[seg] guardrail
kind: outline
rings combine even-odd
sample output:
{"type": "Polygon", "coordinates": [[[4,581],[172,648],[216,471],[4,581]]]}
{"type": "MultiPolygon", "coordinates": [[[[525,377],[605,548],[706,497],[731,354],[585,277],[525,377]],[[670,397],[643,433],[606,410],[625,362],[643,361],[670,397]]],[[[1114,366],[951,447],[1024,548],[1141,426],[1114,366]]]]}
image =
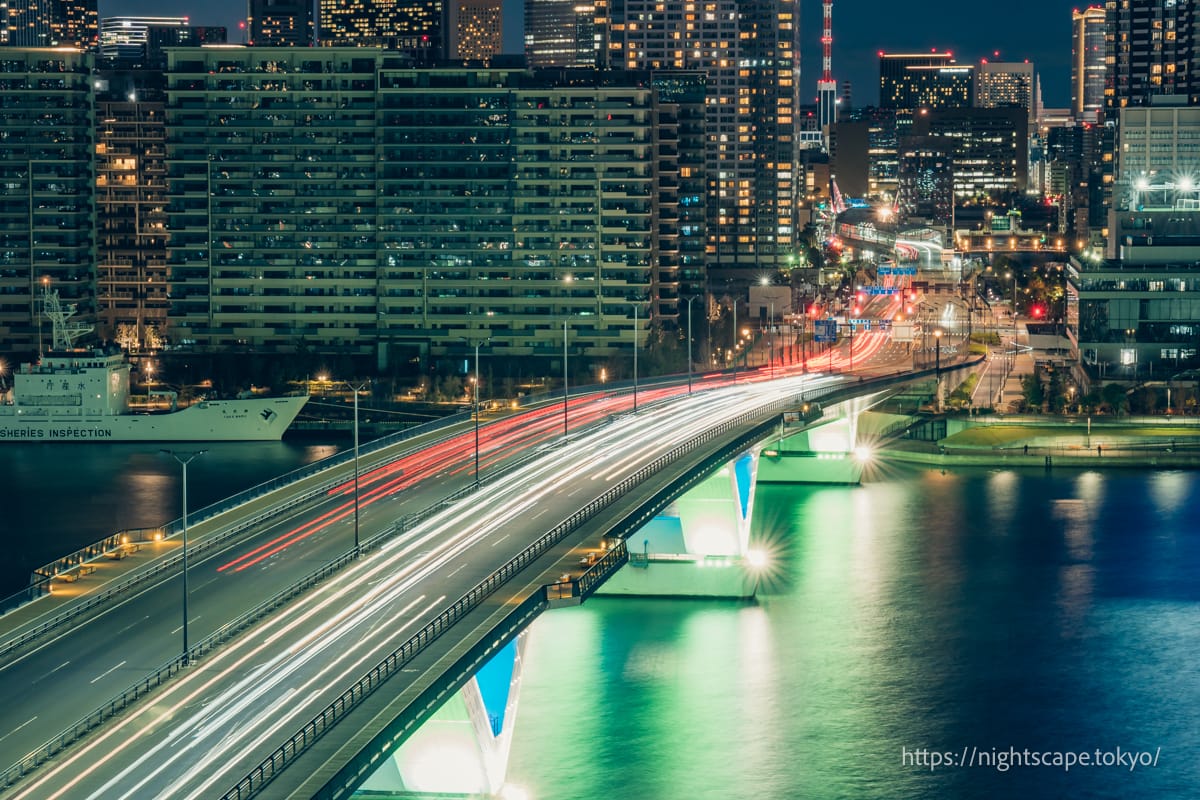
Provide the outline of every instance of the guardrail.
{"type": "Polygon", "coordinates": [[[774,402],[757,411],[743,414],[673,449],[612,487],[569,517],[470,590],[380,662],[311,719],[222,796],[222,800],[244,800],[254,796],[348,713],[457,622],[550,548],[629,490],[684,454],[733,429],[796,402],[794,398],[774,402]]]}
{"type": "MultiPolygon", "coordinates": [[[[385,659],[354,686],[367,682],[372,692],[376,688],[369,677],[408,647],[411,651],[403,662],[386,670],[388,676],[432,642],[427,631],[456,607],[455,621],[498,588],[531,561],[633,486],[677,458],[753,418],[771,414],[796,403],[859,393],[864,388],[903,381],[898,377],[890,376],[846,387],[828,386],[804,390],[786,399],[775,401],[754,412],[747,412],[668,452],[609,490],[542,537],[476,587],[385,659]],[[474,596],[473,606],[460,605],[474,596]],[[490,586],[486,594],[478,595],[480,589],[490,586]],[[498,576],[504,576],[502,582],[493,584],[498,576]]],[[[25,775],[180,671],[186,663],[193,663],[262,618],[356,560],[353,551],[348,551],[224,626],[189,649],[186,658],[181,654],[82,718],[0,773],[0,788],[8,788],[25,775]]],[[[306,732],[321,732],[363,699],[351,689],[314,719],[226,794],[226,798],[240,797],[243,783],[255,793],[311,743],[306,732]],[[295,750],[297,736],[303,747],[295,750]],[[345,706],[347,693],[353,704],[345,706]]],[[[389,528],[359,544],[363,553],[410,529],[478,488],[468,485],[426,508],[401,518],[389,528]]],[[[488,483],[540,455],[536,450],[510,462],[489,477],[488,483]]],[[[322,491],[341,481],[334,479],[313,492],[322,491]]],[[[445,631],[439,624],[436,635],[445,631]]]]}
{"type": "MultiPolygon", "coordinates": [[[[125,538],[129,541],[151,541],[143,536],[150,532],[160,534],[161,538],[169,538],[182,532],[182,519],[176,519],[156,528],[126,529],[31,571],[29,587],[0,600],[0,615],[48,593],[51,581],[60,574],[88,561],[99,558],[111,550],[125,538]]],[[[349,449],[304,466],[250,488],[210,505],[189,513],[189,528],[278,490],[340,465],[351,463],[354,459],[353,449],[349,449]]],[[[471,419],[471,412],[462,412],[361,444],[359,448],[359,459],[419,436],[426,435],[471,419]]]]}
{"type": "MultiPolygon", "coordinates": [[[[193,663],[270,613],[356,560],[352,549],[339,556],[222,627],[189,649],[185,658],[183,654],[166,663],[101,706],[86,715],[0,773],[0,788],[7,788],[25,775],[180,671],[188,663],[193,663]]],[[[383,531],[360,542],[360,553],[369,552],[394,537],[407,531],[478,489],[475,484],[455,491],[430,506],[401,518],[383,531]]],[[[536,451],[508,460],[502,469],[493,470],[485,483],[489,483],[541,455],[536,451]]],[[[173,566],[181,560],[181,555],[154,567],[155,573],[173,566]]],[[[342,481],[336,478],[314,489],[310,494],[323,492],[342,481]]],[[[70,617],[76,616],[113,595],[106,593],[86,608],[70,613],[70,617]]],[[[62,625],[66,620],[64,614],[44,626],[62,625]]],[[[6,642],[0,654],[11,652],[15,647],[6,642]]],[[[143,575],[139,579],[126,582],[131,585],[147,578],[143,575]]],[[[262,517],[278,512],[277,508],[258,516],[262,517]]],[[[38,636],[47,632],[39,629],[38,636]]]]}

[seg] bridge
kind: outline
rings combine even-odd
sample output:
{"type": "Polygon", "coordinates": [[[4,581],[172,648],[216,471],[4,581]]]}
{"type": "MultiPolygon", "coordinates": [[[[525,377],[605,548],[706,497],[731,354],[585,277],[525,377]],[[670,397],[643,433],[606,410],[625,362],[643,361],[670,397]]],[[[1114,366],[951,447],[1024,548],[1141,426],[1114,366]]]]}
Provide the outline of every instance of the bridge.
{"type": "MultiPolygon", "coordinates": [[[[305,477],[285,491],[263,495],[208,521],[211,544],[189,565],[192,646],[178,655],[178,570],[149,571],[137,589],[7,650],[1,689],[10,730],[0,732],[0,757],[16,765],[3,775],[11,797],[344,797],[379,770],[424,721],[450,707],[493,725],[480,772],[484,778],[502,766],[504,706],[498,715],[478,691],[452,703],[482,667],[516,660],[510,645],[533,617],[553,603],[580,602],[630,559],[624,539],[653,519],[674,496],[703,480],[716,467],[772,434],[782,413],[840,389],[852,395],[880,390],[876,382],[849,383],[841,376],[792,374],[775,380],[714,381],[692,395],[677,386],[643,390],[638,413],[631,415],[629,395],[582,397],[483,426],[480,463],[487,471],[476,487],[469,434],[454,433],[375,452],[364,464],[359,490],[361,520],[355,517],[346,466],[305,477]],[[259,519],[253,537],[220,538],[235,519],[259,519]],[[358,552],[348,544],[351,526],[366,532],[358,552]],[[564,418],[576,426],[563,437],[564,418]]],[[[146,567],[178,557],[172,541],[148,541],[146,567]]],[[[48,623],[33,616],[25,632],[48,623]]]]}

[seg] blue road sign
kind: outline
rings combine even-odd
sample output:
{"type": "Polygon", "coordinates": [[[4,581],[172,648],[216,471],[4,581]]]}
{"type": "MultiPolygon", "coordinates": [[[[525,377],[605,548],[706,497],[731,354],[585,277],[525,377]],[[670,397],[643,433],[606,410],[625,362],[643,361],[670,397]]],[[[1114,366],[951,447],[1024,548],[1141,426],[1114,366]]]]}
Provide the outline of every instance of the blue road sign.
{"type": "Polygon", "coordinates": [[[837,338],[837,324],[836,320],[828,319],[819,319],[814,321],[814,342],[836,342],[837,338]]]}

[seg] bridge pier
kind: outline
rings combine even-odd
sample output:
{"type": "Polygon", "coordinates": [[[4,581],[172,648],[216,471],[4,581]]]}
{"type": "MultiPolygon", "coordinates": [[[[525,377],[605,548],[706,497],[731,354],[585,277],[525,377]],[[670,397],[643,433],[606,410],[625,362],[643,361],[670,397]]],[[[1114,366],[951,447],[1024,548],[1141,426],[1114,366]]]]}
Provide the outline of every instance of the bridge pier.
{"type": "Polygon", "coordinates": [[[609,578],[596,592],[602,595],[679,597],[747,598],[753,597],[757,582],[755,559],[749,548],[749,533],[759,458],[752,452],[745,452],[692,488],[626,540],[630,561],[609,578]]]}
{"type": "Polygon", "coordinates": [[[496,795],[505,783],[522,669],[522,659],[528,634],[526,629],[501,649],[413,733],[404,742],[396,752],[384,758],[375,772],[361,786],[359,791],[413,799],[455,796],[474,797],[496,795]]]}

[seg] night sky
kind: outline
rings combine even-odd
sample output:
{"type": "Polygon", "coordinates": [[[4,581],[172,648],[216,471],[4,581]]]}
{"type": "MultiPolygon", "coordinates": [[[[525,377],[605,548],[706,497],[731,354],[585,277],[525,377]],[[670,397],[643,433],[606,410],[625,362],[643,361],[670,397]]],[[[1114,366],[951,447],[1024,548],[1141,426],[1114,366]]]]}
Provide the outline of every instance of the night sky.
{"type": "MultiPolygon", "coordinates": [[[[1005,4],[986,6],[954,0],[834,0],[834,76],[838,81],[851,80],[854,105],[872,105],[878,103],[878,51],[907,52],[950,49],[961,62],[977,63],[982,57],[1016,61],[1033,60],[1041,77],[1045,105],[1065,108],[1069,103],[1071,10],[1086,7],[1087,3],[1058,0],[1012,0],[1005,4]]],[[[99,15],[188,15],[194,24],[226,25],[232,41],[239,41],[238,21],[245,18],[246,0],[99,0],[99,15]]],[[[815,99],[815,82],[820,76],[821,3],[817,0],[802,0],[802,82],[805,103],[815,99]]],[[[505,52],[521,53],[521,0],[505,0],[505,52]]]]}

